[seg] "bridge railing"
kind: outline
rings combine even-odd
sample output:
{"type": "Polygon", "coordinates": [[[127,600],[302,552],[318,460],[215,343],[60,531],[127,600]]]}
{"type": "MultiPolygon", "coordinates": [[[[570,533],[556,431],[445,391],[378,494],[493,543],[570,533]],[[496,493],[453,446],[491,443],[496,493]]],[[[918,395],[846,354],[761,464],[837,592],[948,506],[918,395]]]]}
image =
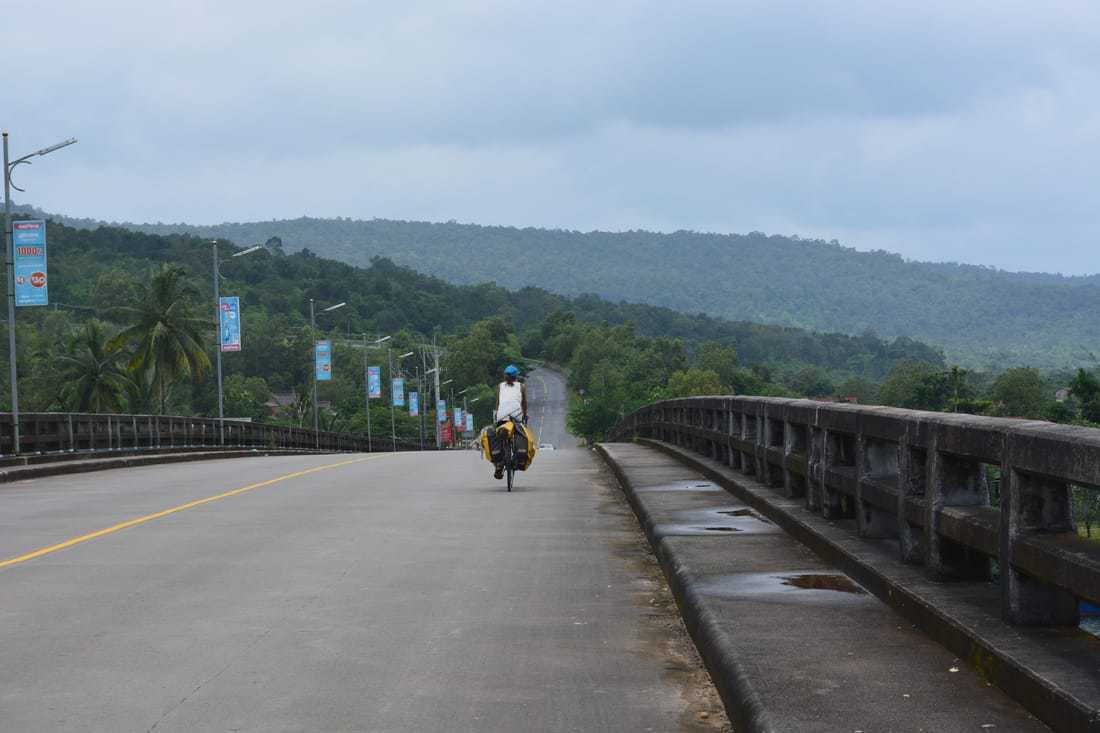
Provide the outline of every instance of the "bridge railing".
{"type": "Polygon", "coordinates": [[[724,464],[792,498],[801,498],[807,509],[833,519],[850,519],[862,537],[896,539],[899,554],[905,562],[924,564],[937,578],[999,581],[1002,615],[1009,623],[1040,626],[1077,625],[1079,599],[1100,603],[1100,544],[1078,536],[1072,510],[1073,490],[1100,491],[1100,430],[1041,422],[760,397],[699,397],[658,402],[624,418],[611,434],[612,441],[644,436],[673,444],[724,464]]]}
{"type": "MultiPolygon", "coordinates": [[[[369,443],[365,436],[260,423],[199,417],[152,415],[61,413],[20,413],[20,455],[93,451],[128,451],[245,448],[345,452],[390,451],[394,447],[390,436],[377,436],[369,443]]],[[[11,413],[0,413],[0,455],[9,456],[15,454],[13,423],[11,413]]],[[[397,441],[397,450],[418,450],[420,441],[403,439],[397,441]]]]}

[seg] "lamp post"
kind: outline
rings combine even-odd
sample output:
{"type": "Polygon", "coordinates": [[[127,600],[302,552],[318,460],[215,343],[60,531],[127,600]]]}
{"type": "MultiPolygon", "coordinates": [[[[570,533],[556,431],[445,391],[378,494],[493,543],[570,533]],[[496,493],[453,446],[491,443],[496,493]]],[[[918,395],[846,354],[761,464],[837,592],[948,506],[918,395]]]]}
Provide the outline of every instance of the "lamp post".
{"type": "MultiPolygon", "coordinates": [[[[312,386],[313,418],[313,427],[315,435],[315,446],[318,450],[320,446],[319,431],[318,404],[318,385],[316,363],[316,353],[317,347],[315,317],[315,300],[310,297],[310,319],[311,337],[313,341],[313,350],[314,358],[311,370],[313,375],[312,386]]],[[[347,302],[341,302],[322,309],[321,313],[332,312],[347,305],[347,302]]]]}
{"type": "Polygon", "coordinates": [[[9,160],[9,132],[2,132],[4,168],[4,227],[8,298],[7,297],[11,401],[13,428],[13,453],[20,454],[21,442],[18,392],[17,353],[15,326],[15,288],[13,234],[11,216],[11,198],[10,189],[25,191],[12,183],[12,171],[20,164],[31,164],[30,158],[42,156],[76,143],[77,139],[71,138],[51,146],[30,153],[14,160],[9,160]]]}
{"type": "MultiPolygon", "coordinates": [[[[467,399],[465,395],[471,387],[467,387],[458,392],[457,394],[464,397],[463,408],[463,413],[464,421],[466,415],[468,411],[468,406],[467,399]]],[[[462,432],[465,433],[465,424],[462,427],[462,432]]]]}
{"type": "MultiPolygon", "coordinates": [[[[371,414],[370,404],[369,371],[367,353],[369,348],[365,332],[363,336],[364,352],[363,356],[364,362],[364,383],[365,405],[367,421],[368,441],[368,452],[373,452],[372,441],[371,414]]],[[[391,338],[391,336],[387,335],[370,342],[375,347],[391,338]]]]}
{"type": "MultiPolygon", "coordinates": [[[[453,415],[454,405],[453,392],[453,388],[451,388],[450,393],[449,407],[447,408],[451,411],[451,415],[453,415]]],[[[453,378],[444,381],[439,384],[440,388],[454,382],[453,378]]],[[[452,420],[452,432],[451,430],[452,445],[455,441],[454,430],[454,425],[452,420]]]]}
{"type": "MultiPolygon", "coordinates": [[[[480,399],[480,397],[475,397],[474,399],[470,400],[469,404],[473,404],[477,403],[480,399]]],[[[476,430],[476,424],[474,427],[475,427],[476,430]]]]}
{"type": "MultiPolygon", "coordinates": [[[[388,349],[388,354],[390,357],[389,367],[390,365],[391,393],[391,432],[393,444],[393,452],[396,453],[396,440],[395,417],[395,403],[393,397],[393,382],[394,378],[392,356],[392,349],[388,349]]],[[[412,356],[415,352],[411,351],[398,356],[398,367],[400,372],[401,362],[407,357],[412,356]]]]}
{"type": "MultiPolygon", "coordinates": [[[[219,438],[219,444],[223,446],[225,442],[224,427],[224,403],[223,380],[221,323],[222,314],[220,300],[220,268],[221,262],[218,255],[218,240],[214,238],[212,242],[214,299],[216,311],[215,327],[217,335],[216,363],[218,398],[219,438]]],[[[230,259],[250,254],[263,248],[259,246],[254,246],[232,254],[230,259]]]]}
{"type": "Polygon", "coordinates": [[[436,449],[438,450],[441,446],[440,424],[438,412],[439,391],[438,384],[438,377],[439,369],[438,366],[425,371],[425,379],[429,375],[434,375],[434,379],[436,383],[434,405],[436,416],[434,420],[435,435],[436,449]]]}

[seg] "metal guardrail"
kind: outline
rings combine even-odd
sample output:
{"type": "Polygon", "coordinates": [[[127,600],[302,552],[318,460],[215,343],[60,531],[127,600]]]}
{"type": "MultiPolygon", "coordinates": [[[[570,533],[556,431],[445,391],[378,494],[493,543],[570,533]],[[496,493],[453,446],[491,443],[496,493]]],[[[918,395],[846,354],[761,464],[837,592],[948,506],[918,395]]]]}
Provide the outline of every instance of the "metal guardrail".
{"type": "Polygon", "coordinates": [[[793,498],[802,497],[808,509],[831,519],[852,519],[860,536],[896,540],[902,560],[926,566],[937,578],[999,581],[1002,615],[1009,623],[1032,626],[1077,626],[1079,598],[1100,604],[1100,544],[1078,536],[1072,514],[1071,489],[1100,490],[1100,430],[1033,421],[758,397],[700,397],[660,402],[640,409],[622,420],[609,437],[616,441],[638,436],[664,441],[723,463],[793,498]]]}
{"type": "MultiPolygon", "coordinates": [[[[224,420],[224,440],[222,420],[215,418],[172,416],[70,413],[20,413],[20,454],[35,454],[94,451],[186,450],[196,448],[247,448],[326,451],[335,452],[389,452],[393,446],[390,436],[375,438],[370,446],[365,436],[323,431],[316,433],[310,429],[228,420],[224,420]]],[[[10,413],[0,413],[0,455],[11,456],[15,454],[13,423],[10,413]]],[[[398,440],[397,450],[420,450],[419,441],[398,440]]]]}

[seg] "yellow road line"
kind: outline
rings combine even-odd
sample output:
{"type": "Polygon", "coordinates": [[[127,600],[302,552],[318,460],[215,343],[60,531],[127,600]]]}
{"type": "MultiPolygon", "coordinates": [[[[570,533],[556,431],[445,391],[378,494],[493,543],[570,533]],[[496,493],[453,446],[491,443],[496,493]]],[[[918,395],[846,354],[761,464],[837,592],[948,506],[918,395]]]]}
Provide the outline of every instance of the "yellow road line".
{"type": "Polygon", "coordinates": [[[151,514],[129,520],[52,545],[1,561],[0,565],[1,569],[60,551],[91,540],[193,508],[284,481],[321,471],[385,457],[387,455],[378,455],[344,461],[315,467],[291,473],[183,504],[151,514]]]}

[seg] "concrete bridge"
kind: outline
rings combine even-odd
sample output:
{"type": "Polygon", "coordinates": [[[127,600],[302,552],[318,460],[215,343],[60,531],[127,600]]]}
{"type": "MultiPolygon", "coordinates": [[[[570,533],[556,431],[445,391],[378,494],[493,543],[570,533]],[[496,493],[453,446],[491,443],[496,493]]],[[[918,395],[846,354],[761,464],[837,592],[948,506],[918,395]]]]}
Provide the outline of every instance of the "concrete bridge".
{"type": "MultiPolygon", "coordinates": [[[[989,508],[969,500],[989,487],[989,472],[968,473],[962,457],[997,466],[994,454],[952,453],[968,425],[894,436],[894,450],[923,451],[930,475],[904,457],[894,463],[880,422],[830,423],[801,403],[693,401],[654,406],[624,421],[616,437],[649,439],[584,450],[564,433],[565,389],[560,375],[544,370],[531,376],[533,427],[559,450],[542,452],[508,495],[475,451],[315,454],[305,445],[232,458],[207,460],[160,465],[149,452],[127,467],[77,465],[106,459],[77,454],[70,474],[50,476],[37,465],[10,466],[0,490],[0,719],[3,730],[505,731],[710,730],[735,730],[1091,730],[1096,648],[1065,629],[1074,619],[1062,596],[1085,597],[1076,545],[1054,561],[1064,574],[1035,576],[1032,562],[1049,561],[1029,543],[1046,530],[1008,536],[1009,557],[1026,577],[998,586],[981,573],[980,558],[949,546],[967,529],[1006,567],[1000,544],[988,545],[989,508]],[[965,580],[928,580],[939,595],[918,595],[913,577],[899,602],[898,567],[925,578],[914,559],[928,557],[965,580]],[[890,482],[929,475],[951,477],[944,492],[890,498],[890,482]],[[914,512],[907,544],[894,536],[899,507],[930,499],[933,538],[914,512]],[[969,605],[988,610],[991,592],[1021,600],[1002,614],[956,618],[969,605]],[[965,622],[996,643],[959,648],[965,622]],[[1073,661],[1080,681],[1073,688],[1051,660],[1073,661]],[[1013,656],[996,656],[1009,632],[1017,634],[1013,656]],[[1048,685],[1047,698],[1032,696],[1040,680],[1048,685]]],[[[1029,521],[1056,527],[1058,499],[1058,465],[1045,463],[1044,481],[1002,480],[1000,495],[1026,496],[1029,521]]]]}

